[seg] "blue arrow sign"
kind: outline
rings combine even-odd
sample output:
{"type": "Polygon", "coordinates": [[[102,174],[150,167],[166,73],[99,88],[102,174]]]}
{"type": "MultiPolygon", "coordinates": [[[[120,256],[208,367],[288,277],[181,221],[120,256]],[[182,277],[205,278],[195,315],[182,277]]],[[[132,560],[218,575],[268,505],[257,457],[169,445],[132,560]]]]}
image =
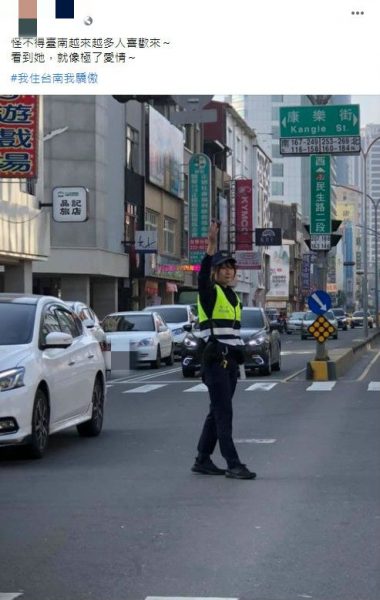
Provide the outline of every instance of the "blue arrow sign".
{"type": "Polygon", "coordinates": [[[308,297],[308,305],[311,311],[317,314],[322,315],[330,308],[332,303],[330,295],[326,292],[322,290],[316,290],[312,295],[308,297]]]}

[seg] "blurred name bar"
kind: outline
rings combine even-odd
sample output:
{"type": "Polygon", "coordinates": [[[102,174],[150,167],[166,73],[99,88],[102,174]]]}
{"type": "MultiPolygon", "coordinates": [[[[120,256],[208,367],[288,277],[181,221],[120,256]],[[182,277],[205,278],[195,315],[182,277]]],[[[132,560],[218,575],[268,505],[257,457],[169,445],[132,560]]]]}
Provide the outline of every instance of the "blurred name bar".
{"type": "Polygon", "coordinates": [[[74,0],[56,0],[56,11],[55,15],[57,19],[73,19],[74,17],[74,0]]]}

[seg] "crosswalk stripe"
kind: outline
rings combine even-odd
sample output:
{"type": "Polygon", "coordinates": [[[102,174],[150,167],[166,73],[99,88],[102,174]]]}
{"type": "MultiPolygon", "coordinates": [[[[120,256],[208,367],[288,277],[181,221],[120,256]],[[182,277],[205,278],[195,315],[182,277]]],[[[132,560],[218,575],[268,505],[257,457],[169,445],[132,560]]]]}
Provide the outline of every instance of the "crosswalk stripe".
{"type": "Polygon", "coordinates": [[[17,598],[23,594],[21,593],[12,592],[8,593],[1,593],[0,591],[0,600],[13,600],[17,598]]]}
{"type": "Polygon", "coordinates": [[[129,390],[128,390],[121,392],[125,394],[128,393],[146,393],[162,387],[165,387],[165,384],[148,384],[129,390]]]}
{"type": "Polygon", "coordinates": [[[306,391],[331,391],[334,387],[336,383],[336,381],[322,381],[320,382],[315,382],[310,386],[306,388],[306,391]]]}
{"type": "Polygon", "coordinates": [[[368,390],[366,391],[380,391],[380,382],[376,382],[370,382],[368,386],[368,390]]]}
{"type": "Polygon", "coordinates": [[[270,383],[262,382],[260,383],[254,383],[244,390],[246,391],[250,391],[257,390],[268,391],[270,390],[278,384],[276,383],[270,383]]]}
{"type": "Polygon", "coordinates": [[[203,383],[193,386],[190,388],[185,389],[184,392],[207,392],[208,390],[207,386],[204,384],[203,383]]]}

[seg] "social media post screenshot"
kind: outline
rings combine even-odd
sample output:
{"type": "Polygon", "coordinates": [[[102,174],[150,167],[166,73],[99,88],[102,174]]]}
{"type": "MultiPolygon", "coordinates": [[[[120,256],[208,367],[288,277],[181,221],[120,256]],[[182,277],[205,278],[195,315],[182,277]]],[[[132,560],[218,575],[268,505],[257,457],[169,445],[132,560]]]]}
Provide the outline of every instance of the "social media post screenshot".
{"type": "Polygon", "coordinates": [[[353,89],[356,93],[379,93],[379,55],[377,45],[377,30],[380,8],[376,0],[322,0],[316,5],[301,0],[254,2],[221,0],[217,3],[194,0],[191,4],[179,5],[172,0],[122,3],[116,0],[10,0],[1,8],[2,30],[0,41],[0,88],[6,92],[16,92],[78,94],[120,93],[128,90],[134,93],[167,93],[168,89],[176,93],[187,93],[196,88],[197,93],[224,92],[225,82],[229,90],[251,93],[314,92],[328,89],[337,94],[353,89]]]}
{"type": "Polygon", "coordinates": [[[122,2],[118,0],[8,0],[1,9],[0,64],[0,600],[379,600],[379,519],[380,265],[380,91],[378,37],[379,5],[373,0],[230,2],[122,2]]]}

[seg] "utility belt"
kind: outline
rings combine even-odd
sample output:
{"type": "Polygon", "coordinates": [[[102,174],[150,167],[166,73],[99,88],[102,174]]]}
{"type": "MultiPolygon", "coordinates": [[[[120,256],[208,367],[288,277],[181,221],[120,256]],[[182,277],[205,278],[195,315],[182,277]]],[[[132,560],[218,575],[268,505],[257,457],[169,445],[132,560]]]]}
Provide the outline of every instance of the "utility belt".
{"type": "Polygon", "coordinates": [[[227,368],[230,363],[231,365],[231,360],[236,361],[237,364],[244,364],[244,354],[242,350],[239,346],[233,346],[223,343],[213,336],[211,336],[204,347],[202,355],[202,366],[208,367],[216,363],[220,364],[223,368],[227,368]]]}

